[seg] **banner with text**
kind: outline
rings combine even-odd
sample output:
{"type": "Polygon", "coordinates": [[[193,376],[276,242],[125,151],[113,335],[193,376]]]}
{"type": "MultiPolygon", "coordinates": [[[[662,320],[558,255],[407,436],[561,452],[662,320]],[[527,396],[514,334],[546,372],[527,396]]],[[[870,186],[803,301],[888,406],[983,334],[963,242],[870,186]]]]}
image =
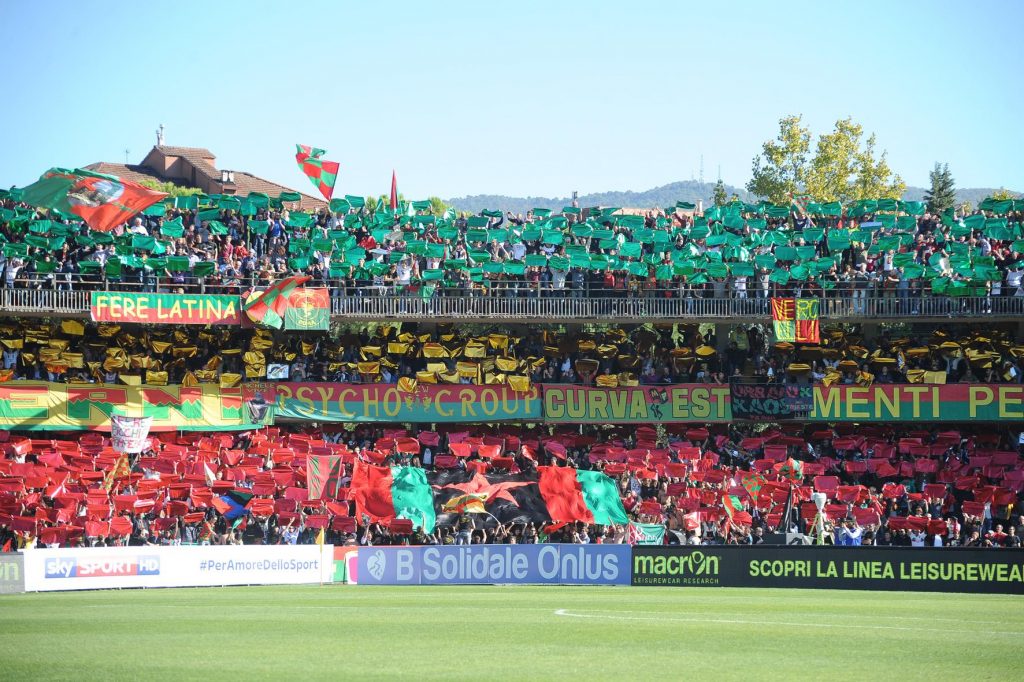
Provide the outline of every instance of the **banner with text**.
{"type": "Polygon", "coordinates": [[[497,584],[545,584],[630,585],[630,547],[626,545],[590,545],[536,544],[527,545],[421,546],[360,548],[357,556],[359,585],[497,584]]]}
{"type": "Polygon", "coordinates": [[[1024,386],[975,384],[923,385],[824,386],[679,384],[675,385],[614,388],[601,388],[570,385],[544,384],[542,388],[544,421],[552,423],[643,423],[726,422],[736,419],[768,420],[793,419],[834,422],[953,421],[1018,421],[1024,419],[1024,386]]]}
{"type": "Polygon", "coordinates": [[[241,324],[240,296],[222,295],[148,293],[114,292],[91,292],[91,320],[99,322],[161,324],[235,325],[241,324]]]}
{"type": "Polygon", "coordinates": [[[516,392],[507,386],[421,385],[411,392],[402,391],[394,384],[278,383],[275,387],[276,395],[275,417],[334,422],[398,422],[457,423],[537,420],[541,418],[541,402],[538,388],[532,386],[529,392],[516,392]]]}
{"type": "Polygon", "coordinates": [[[1024,594],[1024,550],[982,550],[951,548],[927,548],[775,546],[760,546],[634,547],[632,559],[632,585],[649,586],[779,587],[1024,594]]]}
{"type": "Polygon", "coordinates": [[[545,421],[555,423],[598,423],[705,422],[723,422],[733,419],[729,404],[729,386],[693,384],[612,388],[585,387],[570,385],[546,384],[542,386],[545,421]]]}
{"type": "Polygon", "coordinates": [[[814,387],[810,385],[801,386],[786,384],[753,384],[735,380],[730,382],[730,393],[732,414],[734,418],[761,421],[803,419],[807,417],[813,406],[814,387]]]}
{"type": "Polygon", "coordinates": [[[152,417],[151,431],[197,430],[240,430],[260,427],[272,421],[273,388],[262,384],[247,384],[241,387],[225,388],[210,384],[191,386],[130,386],[99,384],[65,384],[24,381],[0,382],[0,429],[15,430],[111,430],[111,416],[115,414],[131,417],[152,417]]]}
{"type": "Polygon", "coordinates": [[[61,549],[32,549],[24,553],[26,591],[49,591],[120,588],[293,584],[306,584],[332,581],[334,571],[332,546],[302,545],[244,546],[151,546],[61,549]]]}

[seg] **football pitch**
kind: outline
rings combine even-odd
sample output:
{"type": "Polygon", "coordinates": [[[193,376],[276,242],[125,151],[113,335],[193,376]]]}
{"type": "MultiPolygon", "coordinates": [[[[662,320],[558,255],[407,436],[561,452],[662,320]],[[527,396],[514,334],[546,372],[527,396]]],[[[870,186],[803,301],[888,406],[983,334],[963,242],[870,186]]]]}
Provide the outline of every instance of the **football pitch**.
{"type": "Polygon", "coordinates": [[[160,589],[12,595],[0,597],[0,654],[4,679],[393,679],[398,677],[420,679],[678,679],[683,678],[750,679],[1021,679],[1020,641],[1024,633],[1024,598],[1010,596],[767,589],[460,586],[456,587],[370,587],[323,586],[160,589]]]}

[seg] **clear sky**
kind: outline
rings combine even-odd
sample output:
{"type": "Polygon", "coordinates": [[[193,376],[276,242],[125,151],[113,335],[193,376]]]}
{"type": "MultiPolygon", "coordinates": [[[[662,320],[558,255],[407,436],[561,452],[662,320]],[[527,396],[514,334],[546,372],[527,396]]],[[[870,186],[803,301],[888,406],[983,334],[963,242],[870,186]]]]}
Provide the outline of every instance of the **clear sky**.
{"type": "Polygon", "coordinates": [[[324,147],[342,166],[336,194],[387,193],[393,167],[408,198],[486,194],[564,196],[571,191],[641,190],[697,176],[702,153],[706,181],[747,182],[752,159],[786,113],[801,113],[815,132],[827,132],[838,118],[851,116],[871,131],[909,185],[924,185],[934,161],[948,162],[958,186],[1024,188],[1023,2],[961,1],[697,2],[529,2],[355,2],[107,1],[0,0],[0,53],[7,77],[0,107],[0,186],[25,185],[51,166],[74,167],[97,161],[139,162],[154,143],[157,124],[166,125],[166,144],[211,148],[220,168],[245,170],[309,192],[315,191],[293,163],[295,142],[324,147]]]}

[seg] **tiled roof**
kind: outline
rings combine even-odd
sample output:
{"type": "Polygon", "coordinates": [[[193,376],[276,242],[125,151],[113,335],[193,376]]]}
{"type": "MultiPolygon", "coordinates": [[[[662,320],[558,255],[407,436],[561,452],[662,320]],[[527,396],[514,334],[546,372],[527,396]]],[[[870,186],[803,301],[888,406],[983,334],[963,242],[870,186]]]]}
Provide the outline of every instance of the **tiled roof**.
{"type": "Polygon", "coordinates": [[[87,170],[115,176],[129,181],[138,183],[142,180],[150,180],[158,182],[164,182],[165,180],[151,169],[141,165],[98,162],[83,167],[87,170]]]}
{"type": "Polygon", "coordinates": [[[186,158],[192,157],[196,158],[212,160],[216,158],[214,154],[205,148],[180,147],[174,146],[155,146],[156,149],[169,156],[178,156],[186,158]]]}
{"type": "MultiPolygon", "coordinates": [[[[242,171],[234,171],[234,181],[237,196],[243,197],[252,192],[262,192],[271,197],[275,197],[284,191],[295,191],[287,187],[242,171]]],[[[322,199],[300,192],[302,197],[300,204],[302,209],[318,209],[326,206],[327,202],[322,199]]]]}

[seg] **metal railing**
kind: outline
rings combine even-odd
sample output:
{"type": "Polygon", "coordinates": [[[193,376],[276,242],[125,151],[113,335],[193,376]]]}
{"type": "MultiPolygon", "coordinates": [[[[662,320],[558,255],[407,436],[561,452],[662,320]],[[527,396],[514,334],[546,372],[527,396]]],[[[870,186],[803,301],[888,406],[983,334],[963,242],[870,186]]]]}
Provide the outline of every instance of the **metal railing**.
{"type": "MultiPolygon", "coordinates": [[[[347,289],[331,288],[331,315],[342,320],[362,321],[439,319],[448,320],[497,319],[544,322],[600,321],[743,320],[771,317],[770,299],[762,297],[666,297],[662,291],[606,296],[571,291],[549,292],[539,296],[512,295],[491,288],[487,293],[477,290],[457,291],[437,289],[429,296],[421,291],[396,292],[369,286],[347,289]]],[[[820,319],[838,321],[964,318],[1024,320],[1024,296],[949,297],[941,296],[891,297],[864,292],[863,296],[836,296],[829,292],[820,301],[820,319]]],[[[52,289],[15,289],[0,289],[0,310],[12,315],[67,317],[88,317],[91,291],[52,289]]],[[[159,286],[157,291],[172,292],[174,288],[159,286]]],[[[207,293],[222,293],[219,289],[208,287],[207,293]]]]}

